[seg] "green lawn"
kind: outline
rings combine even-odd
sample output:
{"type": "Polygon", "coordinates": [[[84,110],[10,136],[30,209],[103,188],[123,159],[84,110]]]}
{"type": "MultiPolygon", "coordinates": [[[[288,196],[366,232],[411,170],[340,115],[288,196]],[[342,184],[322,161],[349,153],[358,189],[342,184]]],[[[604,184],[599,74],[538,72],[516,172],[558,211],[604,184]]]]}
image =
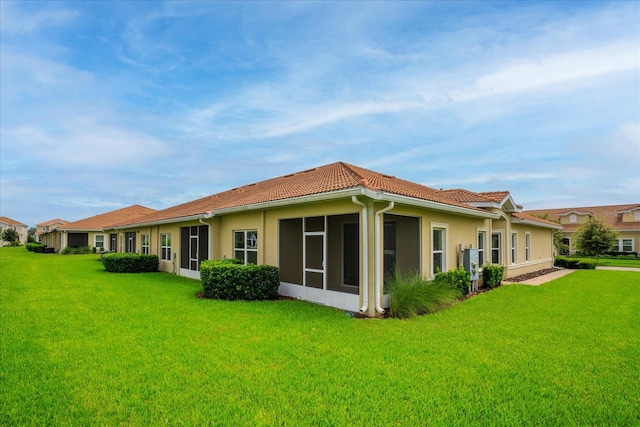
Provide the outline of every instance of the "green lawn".
{"type": "Polygon", "coordinates": [[[163,273],[131,275],[107,274],[95,255],[58,256],[29,253],[23,248],[1,248],[0,253],[0,425],[270,425],[311,426],[524,425],[640,425],[640,272],[579,271],[539,287],[511,285],[477,296],[437,314],[406,320],[365,320],[350,318],[341,311],[297,301],[246,303],[197,299],[200,283],[163,273]]]}
{"type": "MultiPolygon", "coordinates": [[[[636,268],[640,269],[640,259],[630,259],[607,257],[599,257],[597,266],[606,266],[625,267],[629,267],[636,268]]],[[[587,259],[594,260],[597,258],[594,256],[589,257],[583,256],[577,256],[573,255],[568,258],[577,259],[587,259]]]]}

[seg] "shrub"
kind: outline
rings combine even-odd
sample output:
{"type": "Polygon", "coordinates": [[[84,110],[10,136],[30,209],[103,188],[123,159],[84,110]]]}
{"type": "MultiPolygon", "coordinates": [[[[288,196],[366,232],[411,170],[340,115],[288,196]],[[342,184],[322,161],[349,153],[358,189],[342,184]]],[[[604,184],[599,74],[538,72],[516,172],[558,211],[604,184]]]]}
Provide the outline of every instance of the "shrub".
{"type": "Polygon", "coordinates": [[[390,301],[390,316],[396,318],[408,318],[423,314],[434,312],[452,303],[458,297],[458,292],[448,280],[442,280],[430,282],[423,279],[420,274],[416,272],[403,274],[396,270],[392,275],[388,276],[385,282],[385,291],[388,293],[390,301]]]}
{"type": "Polygon", "coordinates": [[[146,255],[131,253],[106,253],[101,257],[106,271],[117,273],[132,273],[153,272],[157,272],[159,268],[159,260],[157,255],[146,255]]]}
{"type": "Polygon", "coordinates": [[[92,247],[88,246],[84,246],[86,247],[66,247],[61,253],[62,255],[83,254],[93,254],[92,247]]]}
{"type": "Polygon", "coordinates": [[[211,298],[227,300],[269,300],[278,298],[279,276],[279,271],[278,267],[267,265],[243,265],[242,261],[233,259],[203,261],[200,266],[200,273],[203,289],[203,295],[207,298],[211,298]]]}
{"type": "Polygon", "coordinates": [[[434,281],[437,283],[443,281],[450,284],[452,287],[458,291],[460,295],[467,295],[469,292],[471,277],[471,273],[461,268],[457,269],[446,272],[441,272],[436,274],[434,281]]]}
{"type": "Polygon", "coordinates": [[[37,253],[44,253],[44,248],[45,250],[46,245],[39,243],[34,242],[30,242],[25,245],[26,249],[29,251],[37,253]]]}
{"type": "Polygon", "coordinates": [[[554,263],[556,267],[571,269],[595,269],[597,264],[596,260],[588,259],[573,258],[569,258],[561,256],[556,256],[554,263]]]}
{"type": "Polygon", "coordinates": [[[604,255],[615,257],[621,257],[624,259],[633,259],[638,258],[638,252],[629,252],[613,251],[609,251],[604,253],[604,255]]]}
{"type": "Polygon", "coordinates": [[[483,268],[482,277],[483,275],[483,282],[484,286],[491,288],[497,287],[501,285],[504,273],[504,266],[495,264],[486,264],[483,268]]]}

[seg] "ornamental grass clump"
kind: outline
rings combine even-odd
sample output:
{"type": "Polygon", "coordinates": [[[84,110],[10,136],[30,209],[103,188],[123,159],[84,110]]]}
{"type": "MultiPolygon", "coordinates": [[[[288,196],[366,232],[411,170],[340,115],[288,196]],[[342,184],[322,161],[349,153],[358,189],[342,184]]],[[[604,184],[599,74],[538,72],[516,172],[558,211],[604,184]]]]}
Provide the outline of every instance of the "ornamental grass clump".
{"type": "Polygon", "coordinates": [[[408,273],[402,273],[396,270],[395,272],[386,278],[385,287],[390,299],[390,317],[403,319],[434,312],[449,305],[457,299],[459,292],[447,281],[431,282],[422,278],[420,274],[416,272],[408,273]]]}

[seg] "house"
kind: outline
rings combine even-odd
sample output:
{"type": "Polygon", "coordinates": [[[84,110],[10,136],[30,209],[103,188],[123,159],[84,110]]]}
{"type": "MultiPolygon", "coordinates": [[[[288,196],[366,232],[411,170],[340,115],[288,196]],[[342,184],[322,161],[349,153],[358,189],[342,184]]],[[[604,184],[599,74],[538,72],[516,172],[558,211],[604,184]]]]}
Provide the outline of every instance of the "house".
{"type": "Polygon", "coordinates": [[[40,229],[40,240],[52,248],[57,252],[61,252],[67,247],[95,247],[97,251],[108,250],[123,252],[128,248],[118,246],[116,241],[111,241],[108,236],[104,231],[105,226],[110,226],[123,222],[130,222],[156,211],[150,208],[138,205],[133,205],[128,207],[112,211],[76,221],[72,222],[66,222],[44,231],[40,229]]]}
{"type": "Polygon", "coordinates": [[[4,230],[11,229],[15,230],[18,234],[19,238],[19,242],[23,245],[27,243],[28,235],[28,226],[22,223],[12,219],[5,216],[0,216],[0,246],[4,246],[5,243],[2,239],[1,235],[4,230]]]}
{"type": "Polygon", "coordinates": [[[62,219],[56,218],[40,223],[36,224],[36,228],[35,237],[36,241],[44,244],[49,247],[60,247],[60,242],[54,242],[53,239],[54,234],[50,232],[54,230],[60,226],[68,223],[68,221],[62,219]]]}
{"type": "Polygon", "coordinates": [[[549,219],[557,222],[562,226],[563,242],[567,249],[567,254],[572,254],[576,252],[575,238],[574,236],[579,227],[593,217],[603,220],[606,225],[618,232],[619,238],[613,250],[620,252],[637,252],[640,247],[640,202],[635,204],[598,206],[533,210],[527,211],[528,214],[549,219]]]}
{"type": "Polygon", "coordinates": [[[507,277],[552,267],[553,232],[561,228],[558,224],[525,214],[508,192],[476,193],[464,190],[439,190],[348,164],[339,162],[243,186],[148,214],[104,229],[111,241],[125,242],[119,250],[159,255],[161,270],[198,279],[200,262],[207,259],[238,258],[246,263],[269,264],[280,267],[281,294],[373,316],[383,312],[385,303],[383,288],[384,276],[395,268],[406,271],[418,271],[430,279],[436,272],[458,268],[462,248],[478,247],[482,263],[489,262],[505,265],[507,277]]]}

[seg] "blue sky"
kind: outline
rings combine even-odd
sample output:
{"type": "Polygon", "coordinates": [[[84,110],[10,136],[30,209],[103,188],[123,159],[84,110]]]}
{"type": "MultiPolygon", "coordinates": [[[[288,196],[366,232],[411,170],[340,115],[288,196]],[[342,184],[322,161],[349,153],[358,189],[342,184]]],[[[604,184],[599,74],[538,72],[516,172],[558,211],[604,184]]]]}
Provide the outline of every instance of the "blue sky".
{"type": "Polygon", "coordinates": [[[0,7],[0,214],[31,225],[56,217],[75,220],[137,203],[159,209],[246,184],[338,161],[343,161],[438,188],[464,188],[474,191],[510,190],[516,202],[529,209],[640,202],[640,2],[462,2],[98,2],[1,2],[0,7]]]}

